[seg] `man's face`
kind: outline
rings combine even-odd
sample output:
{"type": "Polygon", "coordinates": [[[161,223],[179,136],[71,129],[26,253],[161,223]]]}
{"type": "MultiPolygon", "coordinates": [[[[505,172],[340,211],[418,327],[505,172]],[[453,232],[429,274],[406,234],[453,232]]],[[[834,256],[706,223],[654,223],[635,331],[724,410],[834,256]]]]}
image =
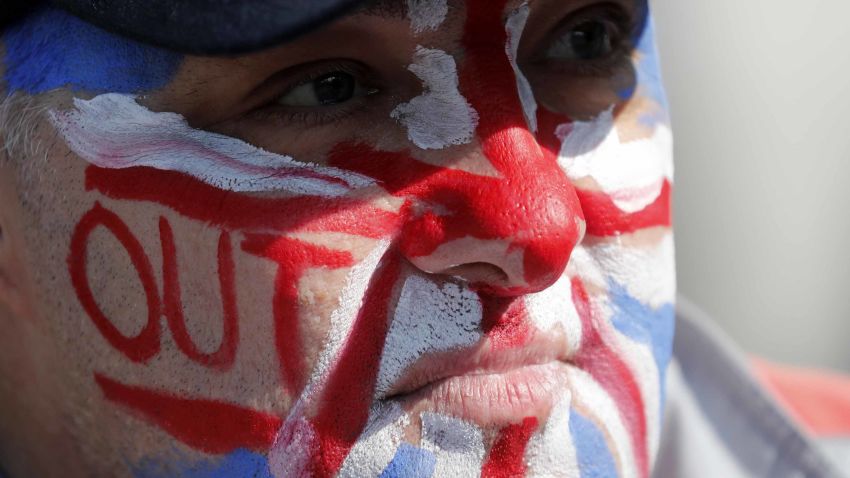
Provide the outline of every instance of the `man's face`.
{"type": "MultiPolygon", "coordinates": [[[[11,313],[22,329],[41,332],[3,338],[3,347],[36,350],[25,367],[3,362],[3,374],[32,378],[24,390],[44,398],[15,405],[26,415],[57,418],[81,469],[137,476],[495,476],[647,476],[658,443],[664,372],[671,350],[674,277],[670,223],[670,137],[645,4],[639,0],[421,1],[376,4],[290,43],[263,52],[228,58],[179,57],[116,39],[114,47],[86,36],[103,35],[74,22],[80,45],[63,54],[62,91],[44,96],[51,106],[38,137],[48,146],[46,163],[21,167],[17,200],[8,208],[21,226],[18,268],[29,271],[11,313]],[[127,62],[110,68],[110,54],[127,62]]],[[[29,87],[10,61],[27,42],[7,36],[7,84],[39,95],[51,81],[29,87]]],[[[49,10],[36,15],[42,33],[72,20],[49,10]]],[[[38,426],[23,435],[44,434],[38,426]]]]}

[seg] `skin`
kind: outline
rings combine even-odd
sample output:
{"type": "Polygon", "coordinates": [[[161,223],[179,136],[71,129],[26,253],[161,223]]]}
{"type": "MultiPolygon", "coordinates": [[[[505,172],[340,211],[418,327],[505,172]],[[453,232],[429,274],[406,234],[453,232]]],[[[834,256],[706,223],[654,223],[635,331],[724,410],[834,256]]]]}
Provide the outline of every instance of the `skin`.
{"type": "MultiPolygon", "coordinates": [[[[110,343],[82,305],[68,267],[72,241],[81,221],[97,202],[127,225],[151,263],[154,280],[160,290],[163,284],[161,218],[167,220],[174,237],[186,330],[202,354],[215,351],[222,339],[222,301],[217,258],[222,228],[156,202],[119,199],[84,186],[89,163],[69,148],[46,118],[42,118],[33,140],[43,145],[44,159],[22,158],[0,163],[0,339],[0,461],[13,476],[139,476],[140,464],[152,463],[176,474],[181,463],[213,462],[221,455],[194,447],[148,420],[107,399],[94,377],[97,373],[126,384],[233,404],[282,418],[290,417],[328,343],[331,315],[337,309],[353,265],[363,263],[384,238],[391,242],[385,257],[401,254],[400,272],[389,292],[389,304],[397,303],[401,286],[408,277],[421,277],[437,285],[468,284],[483,296],[516,300],[547,289],[563,274],[577,278],[580,272],[549,256],[540,277],[528,278],[510,247],[513,238],[458,240],[432,255],[415,255],[400,244],[407,231],[396,223],[380,238],[356,234],[357,222],[378,210],[394,214],[404,210],[408,197],[392,194],[379,184],[357,193],[371,208],[354,208],[347,231],[293,231],[300,241],[350,254],[350,263],[336,267],[309,266],[295,280],[303,362],[295,388],[281,377],[280,344],[275,342],[274,286],[282,266],[238,246],[247,231],[231,231],[240,334],[231,365],[215,368],[191,359],[175,342],[172,331],[163,324],[158,352],[137,362],[110,343]],[[37,167],[25,167],[25,161],[40,161],[37,167]]],[[[229,58],[185,57],[166,86],[142,93],[138,102],[152,111],[179,113],[196,129],[227,135],[272,152],[320,165],[332,165],[334,148],[356,141],[377,151],[404,152],[420,163],[486,176],[500,175],[486,155],[483,138],[441,149],[425,150],[412,144],[406,129],[390,114],[399,105],[422,93],[422,83],[408,68],[419,44],[448,53],[462,71],[468,59],[463,41],[467,4],[452,1],[447,19],[434,30],[415,35],[403,7],[396,5],[356,13],[287,44],[256,53],[229,58]],[[291,91],[311,75],[340,70],[353,72],[368,93],[334,106],[288,106],[275,103],[292,101],[291,91]]],[[[638,120],[642,114],[662,108],[638,94],[624,99],[620,93],[637,85],[636,55],[630,46],[583,70],[576,61],[542,62],[539,58],[557,36],[559,25],[580,13],[607,20],[600,1],[530,1],[530,14],[518,52],[518,63],[531,84],[539,108],[576,121],[590,121],[612,107],[622,140],[647,138],[654,129],[638,120]]],[[[146,295],[124,246],[102,227],[88,235],[86,277],[105,316],[125,336],[137,335],[147,321],[146,295]]],[[[564,236],[562,248],[588,251],[599,245],[651,249],[670,234],[666,225],[601,236],[589,234],[573,187],[596,192],[603,188],[591,177],[572,179],[563,176],[557,190],[571,199],[559,218],[568,218],[573,237],[564,236]]],[[[501,430],[527,416],[545,423],[550,411],[528,410],[507,418],[496,412],[479,423],[488,442],[497,441],[501,430]]],[[[39,95],[39,102],[55,112],[73,110],[73,98],[89,99],[106,92],[64,88],[39,95]]],[[[592,304],[607,304],[613,295],[606,282],[585,281],[582,288],[592,304]]],[[[619,0],[612,5],[633,24],[641,22],[641,13],[631,1],[619,0]]],[[[606,277],[624,274],[622,260],[595,263],[594,270],[606,277]]],[[[402,432],[407,441],[417,446],[422,427],[415,418],[402,432]]],[[[438,399],[408,403],[409,414],[433,410],[438,399]]],[[[495,347],[489,338],[462,352],[467,357],[495,347]]],[[[554,220],[544,215],[527,221],[528,234],[554,220]]],[[[519,191],[528,200],[550,193],[543,186],[519,191]]],[[[570,330],[553,331],[554,341],[566,347],[570,330]]],[[[314,417],[320,407],[310,400],[305,416],[314,417]]],[[[522,3],[511,0],[504,8],[505,16],[522,3]]],[[[672,270],[661,268],[663,275],[672,277],[672,270]]],[[[646,435],[643,446],[657,438],[646,435]]]]}

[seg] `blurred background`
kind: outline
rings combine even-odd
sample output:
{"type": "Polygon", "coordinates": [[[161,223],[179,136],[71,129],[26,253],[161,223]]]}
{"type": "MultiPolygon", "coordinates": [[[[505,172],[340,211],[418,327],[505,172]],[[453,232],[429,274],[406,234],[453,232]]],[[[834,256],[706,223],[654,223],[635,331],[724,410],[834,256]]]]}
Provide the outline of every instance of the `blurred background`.
{"type": "Polygon", "coordinates": [[[662,63],[670,101],[676,142],[675,211],[679,290],[711,314],[747,350],[773,360],[850,371],[850,52],[849,1],[843,0],[778,1],[774,0],[655,0],[654,4],[662,63]]]}

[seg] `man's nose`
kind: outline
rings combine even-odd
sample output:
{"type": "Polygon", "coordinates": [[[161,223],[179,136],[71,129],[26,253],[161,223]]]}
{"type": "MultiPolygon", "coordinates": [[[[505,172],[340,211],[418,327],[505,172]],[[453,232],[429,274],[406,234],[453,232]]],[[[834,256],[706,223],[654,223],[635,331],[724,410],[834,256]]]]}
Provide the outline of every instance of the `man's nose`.
{"type": "Polygon", "coordinates": [[[479,126],[480,160],[489,162],[499,175],[484,176],[451,169],[436,172],[419,185],[416,198],[425,205],[425,212],[411,214],[403,229],[400,241],[401,250],[411,263],[426,272],[460,277],[484,292],[499,295],[517,295],[539,291],[548,287],[562,275],[573,249],[583,234],[584,221],[577,196],[568,178],[558,165],[556,155],[538,144],[537,140],[525,125],[521,112],[518,121],[489,131],[486,125],[479,126]]]}
{"type": "Polygon", "coordinates": [[[547,147],[542,147],[536,135],[536,116],[533,95],[515,63],[516,50],[508,40],[518,40],[520,33],[513,30],[510,39],[507,30],[514,21],[504,22],[502,14],[505,1],[468,0],[463,41],[465,56],[460,67],[460,91],[477,113],[479,120],[475,133],[478,149],[476,159],[489,162],[490,169],[497,172],[495,177],[461,173],[456,170],[443,170],[419,185],[422,200],[431,208],[407,221],[401,237],[401,249],[411,262],[426,272],[458,276],[470,282],[478,289],[493,294],[508,296],[535,292],[547,288],[563,274],[573,249],[584,233],[584,219],[577,195],[567,176],[557,163],[557,153],[547,139],[547,147]]]}

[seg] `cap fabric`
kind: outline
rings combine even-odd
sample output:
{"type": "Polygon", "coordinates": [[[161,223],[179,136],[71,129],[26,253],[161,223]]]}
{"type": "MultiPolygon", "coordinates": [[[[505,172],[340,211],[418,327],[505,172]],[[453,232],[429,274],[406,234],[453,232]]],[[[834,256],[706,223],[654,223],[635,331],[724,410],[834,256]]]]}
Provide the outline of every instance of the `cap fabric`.
{"type": "MultiPolygon", "coordinates": [[[[97,26],[127,37],[182,53],[208,55],[247,53],[284,42],[345,14],[364,0],[50,0],[50,2],[97,26]]],[[[0,20],[7,23],[24,12],[33,2],[3,0],[0,10],[0,20]]]]}

